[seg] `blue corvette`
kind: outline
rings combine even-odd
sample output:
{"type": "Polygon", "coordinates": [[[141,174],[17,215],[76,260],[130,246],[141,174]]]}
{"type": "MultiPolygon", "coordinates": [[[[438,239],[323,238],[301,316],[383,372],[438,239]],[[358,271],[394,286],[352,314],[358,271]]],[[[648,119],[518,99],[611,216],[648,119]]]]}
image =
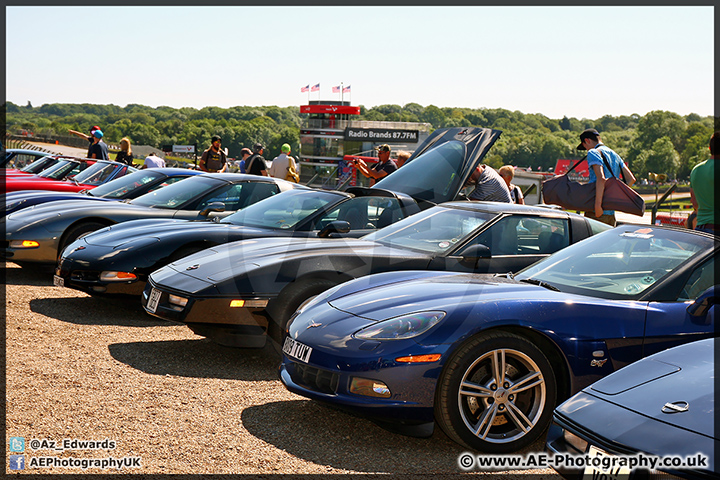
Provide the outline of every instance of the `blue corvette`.
{"type": "Polygon", "coordinates": [[[714,308],[697,309],[714,284],[714,251],[719,245],[713,236],[684,229],[627,225],[608,230],[568,247],[512,275],[487,275],[434,272],[394,272],[367,276],[334,287],[301,305],[287,326],[280,377],[290,391],[364,414],[382,425],[410,435],[425,436],[431,434],[435,422],[456,442],[477,450],[496,453],[513,452],[535,441],[548,428],[555,404],[619,368],[669,347],[714,335],[714,308]]]}

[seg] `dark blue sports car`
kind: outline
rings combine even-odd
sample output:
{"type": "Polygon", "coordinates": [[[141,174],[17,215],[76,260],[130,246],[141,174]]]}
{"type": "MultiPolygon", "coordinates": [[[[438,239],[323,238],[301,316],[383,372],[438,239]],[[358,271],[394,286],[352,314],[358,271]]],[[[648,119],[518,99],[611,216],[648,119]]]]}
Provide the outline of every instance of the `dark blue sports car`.
{"type": "MultiPolygon", "coordinates": [[[[647,468],[612,467],[607,457],[605,465],[588,465],[583,468],[555,468],[566,478],[581,478],[586,474],[598,478],[615,478],[614,474],[635,475],[639,477],[644,474],[649,478],[719,478],[713,453],[720,448],[720,432],[715,428],[714,405],[716,382],[714,373],[715,339],[706,339],[665,350],[632,364],[582,390],[557,408],[548,434],[546,447],[549,452],[577,456],[599,457],[633,456],[641,453],[669,460],[673,457],[686,458],[685,465],[677,463],[651,465],[647,468]]],[[[705,302],[697,302],[695,316],[707,314],[717,295],[712,291],[704,295],[705,302]]]]}
{"type": "Polygon", "coordinates": [[[714,252],[719,243],[713,236],[684,229],[626,225],[597,234],[537,262],[513,276],[433,272],[397,272],[367,276],[336,286],[300,306],[287,328],[280,374],[283,384],[297,394],[351,409],[404,433],[429,436],[436,421],[454,441],[476,450],[499,453],[515,451],[539,438],[549,424],[556,403],[623,366],[669,347],[714,335],[714,307],[700,308],[705,292],[714,285],[714,252]]]}
{"type": "Polygon", "coordinates": [[[5,216],[18,210],[40,204],[60,200],[86,199],[91,200],[106,201],[132,199],[162,187],[169,185],[185,178],[204,173],[201,171],[179,168],[154,168],[137,171],[116,179],[92,189],[83,190],[76,192],[41,190],[22,190],[3,194],[0,201],[5,203],[5,208],[1,216],[5,216]]]}

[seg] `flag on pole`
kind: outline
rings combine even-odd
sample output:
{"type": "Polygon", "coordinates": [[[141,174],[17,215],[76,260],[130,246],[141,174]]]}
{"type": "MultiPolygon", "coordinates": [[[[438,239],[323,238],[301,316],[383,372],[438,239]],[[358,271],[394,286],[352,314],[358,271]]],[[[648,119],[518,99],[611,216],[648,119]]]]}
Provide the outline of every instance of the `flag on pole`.
{"type": "Polygon", "coordinates": [[[343,88],[343,93],[347,93],[350,92],[351,87],[349,86],[343,88]]]}
{"type": "Polygon", "coordinates": [[[317,84],[312,86],[311,88],[311,92],[319,91],[320,87],[320,83],[317,84]]]}
{"type": "Polygon", "coordinates": [[[309,86],[310,88],[309,84],[303,87],[301,87],[301,93],[308,92],[309,90],[309,86]]]}
{"type": "Polygon", "coordinates": [[[340,93],[341,91],[341,87],[339,86],[335,86],[333,87],[332,88],[332,93],[340,93]]]}

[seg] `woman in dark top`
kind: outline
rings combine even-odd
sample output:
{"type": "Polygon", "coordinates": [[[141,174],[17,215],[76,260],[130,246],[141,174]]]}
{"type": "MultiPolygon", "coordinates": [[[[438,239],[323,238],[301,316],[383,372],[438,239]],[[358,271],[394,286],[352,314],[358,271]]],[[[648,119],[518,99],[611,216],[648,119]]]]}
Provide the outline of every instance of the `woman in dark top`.
{"type": "Polygon", "coordinates": [[[130,140],[125,136],[120,142],[121,151],[117,153],[115,161],[119,162],[124,163],[128,165],[132,165],[133,161],[132,148],[131,150],[130,140]]]}

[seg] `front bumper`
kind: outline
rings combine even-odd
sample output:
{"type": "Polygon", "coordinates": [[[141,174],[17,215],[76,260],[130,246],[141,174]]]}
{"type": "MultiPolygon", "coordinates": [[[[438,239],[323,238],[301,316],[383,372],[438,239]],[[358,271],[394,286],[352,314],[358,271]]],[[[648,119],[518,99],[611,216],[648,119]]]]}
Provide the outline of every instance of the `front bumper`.
{"type": "Polygon", "coordinates": [[[230,302],[238,297],[210,297],[206,298],[190,297],[187,292],[177,291],[155,284],[150,278],[141,294],[141,304],[147,313],[165,320],[186,325],[193,330],[196,334],[210,338],[224,344],[240,347],[246,346],[254,348],[265,344],[264,336],[268,327],[268,318],[265,308],[230,308],[230,302]],[[153,289],[161,291],[159,301],[154,312],[148,309],[149,298],[153,289]],[[189,299],[184,307],[169,302],[170,294],[189,299]],[[223,340],[231,337],[235,337],[232,342],[223,340]]]}

